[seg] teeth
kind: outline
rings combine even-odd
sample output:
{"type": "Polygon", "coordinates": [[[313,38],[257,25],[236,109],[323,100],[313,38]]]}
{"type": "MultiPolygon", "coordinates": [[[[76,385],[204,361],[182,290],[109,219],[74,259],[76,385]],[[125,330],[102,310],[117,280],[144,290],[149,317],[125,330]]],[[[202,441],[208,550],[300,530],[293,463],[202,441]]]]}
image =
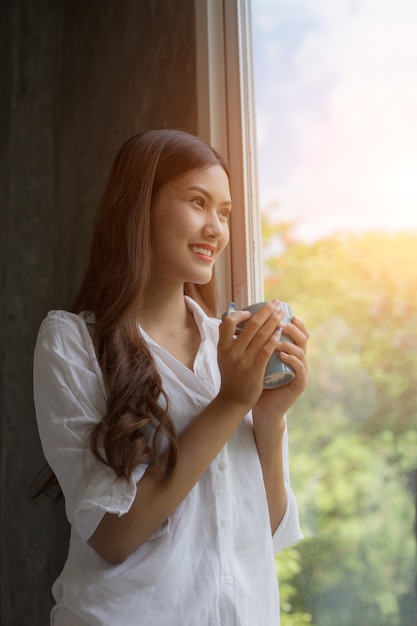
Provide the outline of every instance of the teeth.
{"type": "Polygon", "coordinates": [[[203,254],[206,256],[212,256],[212,251],[206,248],[201,247],[197,246],[190,246],[190,248],[193,252],[201,254],[203,254]]]}

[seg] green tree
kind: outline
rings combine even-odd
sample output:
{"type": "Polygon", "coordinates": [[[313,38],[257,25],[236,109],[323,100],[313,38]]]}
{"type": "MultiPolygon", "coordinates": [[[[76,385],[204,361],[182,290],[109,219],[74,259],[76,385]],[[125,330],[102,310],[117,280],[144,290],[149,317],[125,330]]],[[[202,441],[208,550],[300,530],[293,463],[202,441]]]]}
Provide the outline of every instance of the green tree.
{"type": "Polygon", "coordinates": [[[417,293],[415,289],[417,269],[417,235],[406,233],[392,234],[371,232],[361,235],[341,235],[309,244],[296,241],[291,235],[291,225],[280,224],[263,229],[267,239],[279,237],[279,254],[266,260],[265,294],[267,299],[277,297],[292,304],[295,314],[304,319],[311,333],[309,345],[310,386],[289,414],[292,480],[299,504],[305,540],[276,557],[281,589],[282,626],[301,626],[308,623],[324,626],[357,626],[409,626],[415,623],[415,539],[413,535],[415,486],[412,481],[417,465],[417,293]]]}

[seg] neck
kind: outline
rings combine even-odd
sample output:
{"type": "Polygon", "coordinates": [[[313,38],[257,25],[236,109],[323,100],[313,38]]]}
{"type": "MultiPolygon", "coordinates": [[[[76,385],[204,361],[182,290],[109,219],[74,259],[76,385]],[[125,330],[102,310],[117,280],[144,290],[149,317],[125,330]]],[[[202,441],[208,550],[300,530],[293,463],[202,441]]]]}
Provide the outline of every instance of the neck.
{"type": "Polygon", "coordinates": [[[183,286],[181,288],[172,293],[166,293],[162,296],[160,292],[150,295],[138,312],[138,320],[141,325],[147,332],[153,329],[162,327],[166,329],[181,329],[189,325],[189,314],[186,307],[183,286]]]}

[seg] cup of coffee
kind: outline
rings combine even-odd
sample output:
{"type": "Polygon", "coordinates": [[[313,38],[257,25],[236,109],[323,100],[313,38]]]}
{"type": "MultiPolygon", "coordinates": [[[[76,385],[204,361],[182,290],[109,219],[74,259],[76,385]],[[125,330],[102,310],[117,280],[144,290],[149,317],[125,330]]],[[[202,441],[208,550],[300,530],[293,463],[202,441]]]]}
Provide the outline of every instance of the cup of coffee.
{"type": "MultiPolygon", "coordinates": [[[[281,361],[277,352],[274,352],[269,361],[266,368],[263,385],[265,389],[271,389],[289,384],[295,377],[295,371],[291,366],[281,361]]],[[[285,302],[280,302],[278,309],[285,311],[284,323],[290,322],[293,316],[291,306],[285,302]]],[[[248,311],[253,315],[268,302],[259,302],[243,308],[244,311],[248,311]]],[[[236,326],[236,336],[242,331],[248,320],[245,320],[236,326]]],[[[281,341],[294,342],[288,335],[282,334],[281,341]]]]}

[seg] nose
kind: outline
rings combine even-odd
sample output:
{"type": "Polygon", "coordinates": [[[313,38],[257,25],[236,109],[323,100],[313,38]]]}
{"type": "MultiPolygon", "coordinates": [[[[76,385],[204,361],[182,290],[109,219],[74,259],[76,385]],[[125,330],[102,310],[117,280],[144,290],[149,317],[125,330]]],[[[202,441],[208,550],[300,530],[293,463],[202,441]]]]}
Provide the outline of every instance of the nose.
{"type": "Polygon", "coordinates": [[[206,216],[206,220],[203,229],[203,235],[211,238],[216,240],[220,239],[225,236],[228,232],[228,224],[221,220],[216,210],[211,211],[207,211],[206,216]]]}

